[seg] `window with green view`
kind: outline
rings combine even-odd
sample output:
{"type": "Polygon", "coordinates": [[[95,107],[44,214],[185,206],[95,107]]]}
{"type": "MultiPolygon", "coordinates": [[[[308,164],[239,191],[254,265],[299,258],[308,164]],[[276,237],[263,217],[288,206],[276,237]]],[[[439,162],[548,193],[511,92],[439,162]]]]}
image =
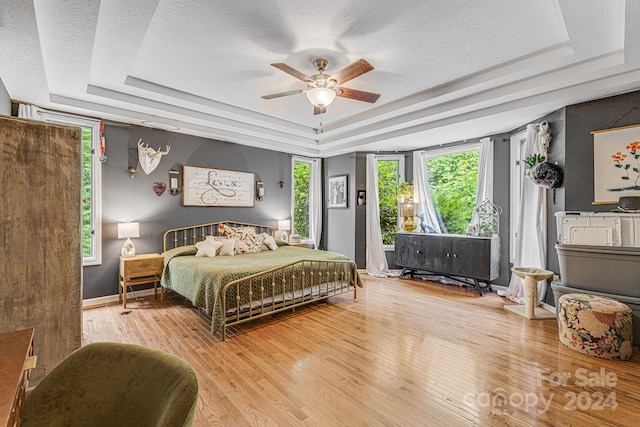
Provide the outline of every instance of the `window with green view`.
{"type": "Polygon", "coordinates": [[[310,235],[309,229],[310,221],[310,196],[311,190],[310,186],[311,166],[310,162],[293,158],[293,214],[292,233],[298,235],[303,239],[308,239],[310,235]]]}
{"type": "Polygon", "coordinates": [[[380,217],[380,225],[383,244],[384,246],[394,245],[395,239],[395,234],[398,230],[398,208],[396,191],[400,182],[403,182],[404,156],[382,156],[377,158],[378,186],[378,190],[380,217]]]}
{"type": "Polygon", "coordinates": [[[431,196],[443,233],[458,234],[466,234],[468,225],[471,219],[475,205],[479,156],[479,150],[468,150],[427,157],[425,163],[426,163],[431,196]]]}

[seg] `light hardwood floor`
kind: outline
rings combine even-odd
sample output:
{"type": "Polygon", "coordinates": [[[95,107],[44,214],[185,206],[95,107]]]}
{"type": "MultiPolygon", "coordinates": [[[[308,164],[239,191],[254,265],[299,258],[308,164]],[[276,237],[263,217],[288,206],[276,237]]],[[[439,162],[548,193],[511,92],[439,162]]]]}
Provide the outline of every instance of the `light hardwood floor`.
{"type": "Polygon", "coordinates": [[[502,309],[506,301],[493,293],[480,298],[476,292],[455,286],[435,284],[419,279],[381,279],[363,276],[365,288],[359,290],[356,302],[345,295],[290,313],[235,328],[226,343],[209,334],[209,326],[197,313],[177,298],[128,302],[129,314],[124,314],[120,305],[84,310],[84,342],[111,341],[135,343],[172,352],[190,363],[198,375],[200,392],[194,426],[268,425],[273,426],[468,426],[640,426],[640,355],[636,347],[632,361],[610,361],[582,355],[565,347],[558,341],[555,321],[530,321],[502,309]]]}

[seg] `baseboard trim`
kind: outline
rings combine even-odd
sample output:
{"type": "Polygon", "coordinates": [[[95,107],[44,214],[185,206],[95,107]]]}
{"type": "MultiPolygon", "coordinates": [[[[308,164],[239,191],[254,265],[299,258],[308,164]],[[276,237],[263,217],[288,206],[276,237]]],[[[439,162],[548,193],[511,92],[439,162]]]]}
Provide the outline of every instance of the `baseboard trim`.
{"type": "MultiPolygon", "coordinates": [[[[111,305],[120,303],[118,294],[114,294],[116,295],[111,295],[83,300],[83,309],[88,309],[111,305]]],[[[140,290],[133,292],[128,290],[128,301],[133,301],[135,297],[145,297],[150,295],[154,295],[154,288],[140,290]]],[[[160,293],[160,290],[157,291],[160,293]]]]}

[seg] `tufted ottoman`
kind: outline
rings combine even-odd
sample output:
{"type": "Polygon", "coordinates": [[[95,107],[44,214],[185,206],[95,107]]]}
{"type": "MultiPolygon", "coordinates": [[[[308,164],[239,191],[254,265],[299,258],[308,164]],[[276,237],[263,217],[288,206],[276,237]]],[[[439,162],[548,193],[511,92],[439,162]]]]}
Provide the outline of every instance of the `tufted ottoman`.
{"type": "Polygon", "coordinates": [[[632,354],[632,310],[624,304],[609,298],[592,295],[572,293],[563,295],[559,299],[558,316],[560,341],[568,347],[584,354],[609,359],[629,359],[632,354]]]}

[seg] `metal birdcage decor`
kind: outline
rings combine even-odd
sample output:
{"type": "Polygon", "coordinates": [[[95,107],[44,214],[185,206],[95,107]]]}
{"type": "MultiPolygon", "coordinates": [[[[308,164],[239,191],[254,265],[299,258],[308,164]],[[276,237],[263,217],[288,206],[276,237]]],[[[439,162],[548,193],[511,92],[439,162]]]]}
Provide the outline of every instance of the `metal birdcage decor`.
{"type": "Polygon", "coordinates": [[[473,235],[483,237],[491,237],[499,234],[499,217],[502,212],[502,208],[491,201],[487,199],[476,206],[474,210],[474,215],[477,219],[477,222],[474,227],[473,235]]]}

